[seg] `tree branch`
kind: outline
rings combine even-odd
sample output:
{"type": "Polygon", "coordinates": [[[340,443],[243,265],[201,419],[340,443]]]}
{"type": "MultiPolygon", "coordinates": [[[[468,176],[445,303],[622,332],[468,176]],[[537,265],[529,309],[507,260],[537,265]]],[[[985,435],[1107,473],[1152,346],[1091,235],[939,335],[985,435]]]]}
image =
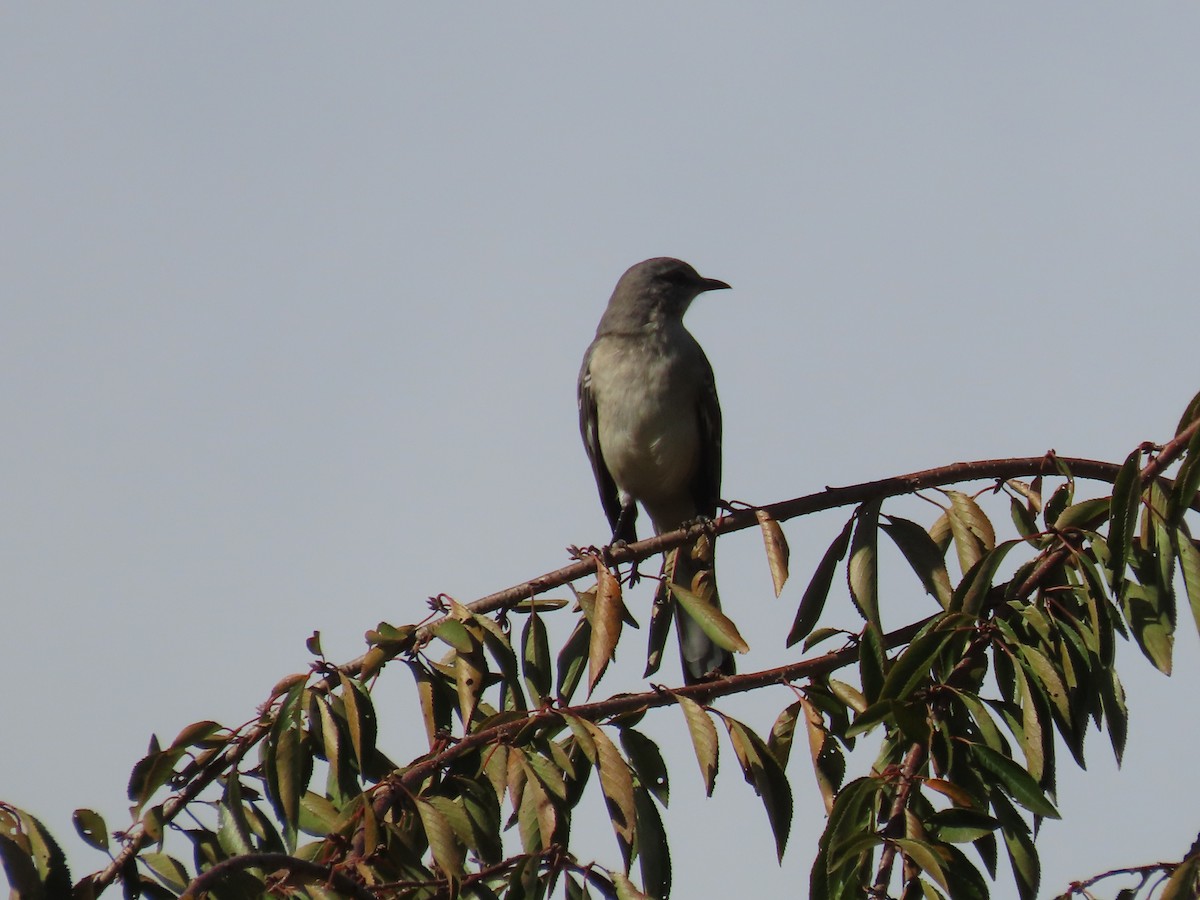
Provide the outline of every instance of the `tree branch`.
{"type": "MultiPolygon", "coordinates": [[[[897,790],[889,814],[889,818],[882,831],[882,835],[885,839],[903,836],[905,832],[905,812],[915,779],[916,772],[923,765],[927,751],[922,743],[914,743],[910,748],[900,769],[897,790]]],[[[899,848],[892,840],[885,840],[877,870],[877,875],[869,892],[870,896],[883,899],[887,897],[887,888],[890,881],[895,858],[899,848]]]]}
{"type": "Polygon", "coordinates": [[[283,870],[313,880],[318,879],[330,885],[341,893],[363,900],[378,900],[377,895],[333,867],[279,853],[252,853],[229,858],[216,864],[193,880],[181,896],[180,900],[192,900],[215,887],[222,879],[235,872],[251,868],[261,868],[269,872],[283,870]]]}
{"type": "MultiPolygon", "coordinates": [[[[964,462],[880,480],[842,487],[828,487],[824,491],[760,507],[779,521],[826,510],[970,480],[1004,480],[1023,476],[1052,475],[1058,473],[1050,456],[964,462]]],[[[853,660],[857,651],[851,648],[832,654],[762,672],[738,676],[715,683],[679,688],[680,695],[715,697],[753,689],[774,682],[791,680],[833,670],[853,660]]],[[[614,563],[635,562],[686,543],[706,533],[725,534],[758,525],[754,508],[719,517],[715,522],[663,534],[622,547],[611,548],[610,558],[614,563]]],[[[162,823],[170,822],[209,785],[241,760],[247,751],[270,733],[269,720],[249,728],[161,807],[162,823]]],[[[485,613],[507,608],[546,591],[591,575],[595,570],[592,560],[581,560],[466,604],[475,613],[485,613]]],[[[125,865],[151,841],[140,821],[126,833],[126,844],[107,867],[92,878],[92,887],[97,895],[113,883],[125,865]]],[[[1142,471],[1143,484],[1155,478],[1169,491],[1173,483],[1158,474],[1183,453],[1192,435],[1200,428],[1200,419],[1176,436],[1142,471]]],[[[644,704],[647,708],[670,703],[669,695],[653,692],[579,707],[599,719],[644,704]]],[[[1112,484],[1121,468],[1117,464],[1080,458],[1058,457],[1078,477],[1112,484]]],[[[420,762],[403,775],[406,783],[425,777],[438,767],[437,758],[420,762]]],[[[498,740],[530,723],[525,720],[490,731],[487,740],[498,740]]],[[[339,667],[346,675],[357,676],[362,672],[365,654],[339,667]]],[[[902,644],[926,622],[920,622],[888,637],[902,644]]],[[[459,755],[465,742],[484,743],[478,732],[449,749],[459,755]]],[[[417,634],[418,641],[428,640],[435,621],[422,627],[417,634]]],[[[1193,499],[1191,508],[1200,510],[1200,503],[1193,499]]],[[[555,715],[549,710],[534,715],[555,715]]]]}

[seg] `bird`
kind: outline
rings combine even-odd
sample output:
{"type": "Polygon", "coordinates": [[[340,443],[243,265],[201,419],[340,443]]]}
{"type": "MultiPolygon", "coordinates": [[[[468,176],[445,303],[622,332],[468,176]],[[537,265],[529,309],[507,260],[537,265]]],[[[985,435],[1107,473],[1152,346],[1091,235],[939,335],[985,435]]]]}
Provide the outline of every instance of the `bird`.
{"type": "MultiPolygon", "coordinates": [[[[699,343],[683,324],[683,316],[699,294],[732,287],[724,281],[700,276],[690,264],[671,257],[657,257],[634,264],[619,279],[583,359],[577,385],[580,430],[606,516],[613,530],[612,543],[636,541],[637,503],[646,511],[656,534],[675,530],[698,520],[716,517],[721,481],[721,414],[712,367],[699,343]]],[[[718,646],[676,602],[675,615],[685,683],[692,684],[735,673],[732,652],[718,646]]],[[[706,536],[679,550],[672,573],[664,561],[664,577],[720,607],[712,563],[712,540],[706,536]]]]}

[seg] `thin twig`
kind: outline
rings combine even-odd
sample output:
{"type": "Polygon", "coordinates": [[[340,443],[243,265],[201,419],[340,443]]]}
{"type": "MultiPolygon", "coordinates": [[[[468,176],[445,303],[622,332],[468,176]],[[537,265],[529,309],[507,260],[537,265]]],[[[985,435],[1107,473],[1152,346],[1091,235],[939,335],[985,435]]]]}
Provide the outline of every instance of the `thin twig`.
{"type": "MultiPolygon", "coordinates": [[[[905,813],[909,797],[916,779],[915,774],[924,763],[926,756],[925,746],[919,742],[913,744],[908,751],[900,770],[897,790],[882,834],[886,839],[904,836],[905,813]]],[[[872,897],[883,898],[887,897],[887,888],[898,849],[898,845],[892,840],[886,840],[880,858],[876,878],[869,892],[872,897]]]]}

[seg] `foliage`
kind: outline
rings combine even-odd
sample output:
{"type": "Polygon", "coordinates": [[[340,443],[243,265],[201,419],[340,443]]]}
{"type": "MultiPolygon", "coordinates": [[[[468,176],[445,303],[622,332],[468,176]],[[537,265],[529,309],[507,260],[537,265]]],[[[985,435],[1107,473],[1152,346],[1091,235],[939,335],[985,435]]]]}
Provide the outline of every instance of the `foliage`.
{"type": "MultiPolygon", "coordinates": [[[[762,800],[782,859],[794,813],[788,766],[794,745],[805,746],[826,808],[801,813],[828,816],[810,873],[810,897],[986,898],[1004,855],[1023,900],[1040,889],[1037,824],[1059,815],[1053,801],[1061,747],[1082,767],[1086,732],[1099,727],[1120,761],[1129,724],[1125,696],[1115,665],[1117,639],[1132,640],[1153,667],[1170,674],[1177,614],[1176,571],[1194,616],[1200,622],[1200,553],[1185,520],[1200,485],[1200,395],[1167,445],[1137,447],[1121,465],[1054,457],[964,463],[748,510],[638,544],[579,554],[573,565],[471,604],[433,597],[434,615],[424,623],[369,630],[365,655],[343,666],[327,662],[314,633],[312,669],[279,681],[253,721],[236,728],[196,722],[165,745],[155,738],[128,780],[134,822],[110,842],[109,827],[93,810],[77,810],[74,824],[83,840],[112,856],[112,864],[72,885],[64,855],[47,829],[30,813],[0,803],[0,856],[17,897],[93,897],[120,881],[127,896],[240,898],[263,896],[411,898],[667,897],[672,885],[671,857],[660,811],[669,800],[669,773],[656,743],[638,726],[651,711],[677,706],[710,795],[717,777],[722,730],[741,774],[762,800]],[[589,698],[607,671],[628,619],[616,566],[741,528],[760,527],[777,594],[789,574],[785,520],[838,506],[852,511],[807,583],[786,642],[808,651],[837,638],[842,646],[781,667],[682,688],[576,702],[585,677],[589,698]],[[429,750],[400,766],[380,747],[372,687],[399,672],[410,676],[429,750]],[[937,613],[889,633],[880,621],[879,540],[893,541],[937,613]],[[586,791],[599,791],[606,805],[621,858],[605,867],[571,853],[572,818],[586,791]],[[796,694],[765,737],[712,705],[722,696],[792,682],[796,694]],[[842,569],[863,625],[854,633],[819,625],[834,580],[842,569]],[[941,510],[928,528],[888,511],[887,501],[919,492],[941,510]],[[986,492],[1007,500],[1015,536],[1002,541],[980,501],[986,492]],[[870,739],[878,750],[869,771],[850,774],[845,752],[870,739]],[[574,615],[574,628],[561,647],[551,648],[546,619],[574,615]],[[573,604],[544,597],[551,588],[595,577],[573,604]],[[1111,494],[1089,499],[1075,496],[1081,478],[1111,484],[1111,494]],[[988,486],[973,494],[963,484],[981,480],[988,486]],[[1173,480],[1162,472],[1181,461],[1173,480]]],[[[697,592],[661,597],[651,623],[650,670],[657,665],[675,601],[731,650],[745,648],[735,625],[697,592]]],[[[1142,879],[1120,896],[1193,897],[1200,856],[1194,849],[1182,861],[1119,871],[1142,879]]],[[[1063,897],[1083,892],[1113,872],[1072,886],[1063,897]]]]}

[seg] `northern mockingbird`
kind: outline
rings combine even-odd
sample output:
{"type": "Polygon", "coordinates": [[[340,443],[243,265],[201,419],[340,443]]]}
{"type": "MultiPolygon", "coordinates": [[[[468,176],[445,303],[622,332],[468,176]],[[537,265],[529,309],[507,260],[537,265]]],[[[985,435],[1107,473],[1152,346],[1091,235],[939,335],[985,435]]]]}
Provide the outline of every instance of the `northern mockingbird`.
{"type": "MultiPolygon", "coordinates": [[[[613,528],[613,540],[635,541],[636,503],[642,503],[657,533],[675,530],[698,517],[715,517],[719,497],[721,470],[721,414],[711,366],[697,340],[685,329],[682,319],[693,300],[702,292],[730,288],[726,282],[701,277],[692,266],[676,258],[648,259],[629,268],[619,280],[584,358],[577,386],[581,432],[607,517],[613,528]]],[[[677,602],[675,614],[686,684],[735,671],[732,653],[716,646],[677,602]]],[[[694,580],[698,574],[712,586],[706,598],[718,605],[709,540],[701,547],[680,547],[672,581],[697,594],[694,580]]]]}

